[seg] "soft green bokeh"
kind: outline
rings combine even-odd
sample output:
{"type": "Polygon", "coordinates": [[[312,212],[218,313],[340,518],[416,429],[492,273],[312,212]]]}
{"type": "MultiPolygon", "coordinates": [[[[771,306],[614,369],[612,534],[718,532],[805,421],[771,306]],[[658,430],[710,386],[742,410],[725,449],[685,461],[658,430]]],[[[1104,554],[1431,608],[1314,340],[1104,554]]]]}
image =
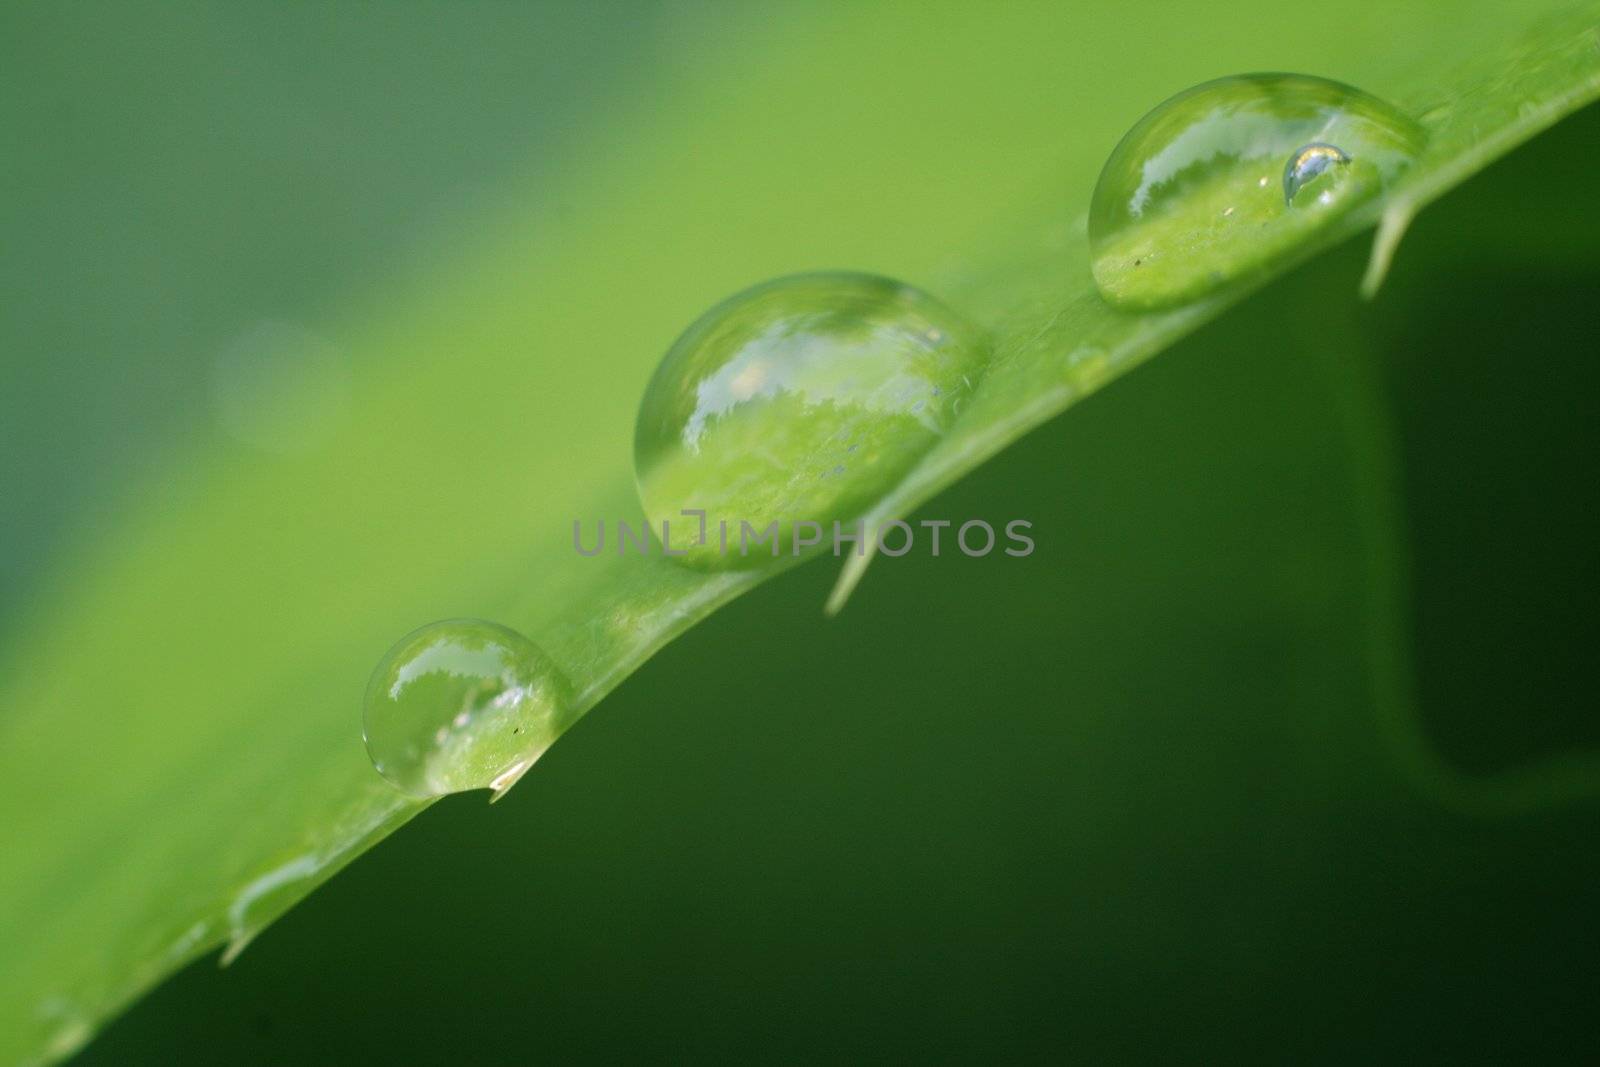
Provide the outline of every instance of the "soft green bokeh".
{"type": "MultiPolygon", "coordinates": [[[[240,14],[227,8],[8,12],[6,122],[28,149],[7,159],[5,279],[22,307],[4,326],[8,578],[0,666],[0,806],[13,826],[0,870],[0,1058],[64,1055],[162,975],[228,939],[237,945],[415,810],[372,772],[359,743],[359,693],[382,650],[417,622],[463,614],[498,618],[532,635],[574,680],[581,713],[676,633],[753,581],[695,574],[667,561],[604,565],[571,552],[573,519],[637,518],[628,445],[639,390],[681,324],[728,293],[778,273],[847,265],[923,284],[996,332],[998,360],[958,431],[882,502],[881,516],[903,513],[1062,408],[1222,309],[1206,305],[1147,320],[1110,313],[1090,291],[1081,217],[1101,159],[1135,116],[1176,89],[1231,71],[1284,67],[1336,76],[1429,118],[1430,150],[1397,220],[1594,94],[1593,19],[1487,5],[1262,6],[1224,19],[1205,9],[874,8],[672,9],[648,20],[409,9],[376,27],[351,14],[240,14]],[[241,420],[227,371],[241,353],[287,353],[269,412],[241,420]]],[[[594,790],[550,815],[542,852],[467,859],[440,842],[371,880],[319,937],[298,944],[304,1013],[341,1000],[309,961],[379,942],[403,946],[352,988],[381,989],[387,1017],[490,1028],[508,1001],[426,981],[449,961],[476,986],[566,975],[516,1004],[534,1050],[554,1014],[614,993],[642,1050],[692,1052],[694,1035],[671,1025],[701,1007],[707,1047],[731,1053],[748,1028],[736,984],[694,980],[660,1002],[629,959],[712,968],[723,937],[814,969],[788,979],[857,1040],[873,1029],[826,988],[881,989],[883,978],[1003,951],[1027,965],[977,971],[1031,988],[981,1001],[996,1029],[1022,1032],[1073,984],[1100,985],[1079,1018],[1168,950],[1162,924],[1222,929],[1171,983],[1197,988],[1203,958],[1239,974],[1242,954],[1278,951],[1254,924],[1262,914],[1326,923],[1287,904],[1353,845],[1334,827],[1355,826],[1403,857],[1406,832],[1436,825],[1399,801],[1346,716],[1367,697],[1353,538],[1318,539],[1351,513],[1316,480],[1341,435],[1288,403],[1268,430],[1230,436],[1243,382],[1265,408],[1307,384],[1280,364],[1303,318],[1261,310],[1227,382],[1199,371],[1070,442],[1072,463],[1102,463],[1097,497],[1054,492],[1060,456],[1013,470],[1008,508],[1058,501],[1057,519],[1092,511],[1066,555],[1039,554],[1035,600],[972,588],[935,608],[965,625],[915,617],[944,574],[884,586],[875,632],[791,621],[760,645],[739,642],[821,594],[816,571],[707,634],[634,701],[639,715],[679,710],[648,743],[548,786],[594,790]],[[738,909],[764,878],[795,885],[791,906],[831,892],[806,857],[839,838],[841,927],[919,958],[841,960],[807,948],[805,927],[746,923],[738,909]],[[1035,893],[1057,899],[1062,917],[1122,892],[1116,862],[1153,856],[1191,891],[1064,938],[984,935],[1035,893]],[[990,778],[978,773],[996,731],[1049,692],[1062,699],[1027,721],[1069,732],[1074,744],[1012,747],[990,778]],[[1281,779],[1245,749],[1205,748],[1244,677],[1240,715],[1297,774],[1281,779]],[[650,792],[663,756],[710,776],[726,764],[755,769],[677,806],[650,792]],[[1224,876],[1206,828],[1234,822],[1265,834],[1242,854],[1258,889],[1224,876]],[[574,840],[658,828],[646,855],[588,868],[574,840]],[[856,829],[865,810],[907,835],[903,884],[873,865],[883,843],[856,829]],[[1183,487],[1260,463],[1294,506],[1269,505],[1244,479],[1199,493],[1183,487]],[[1123,712],[1149,730],[1097,771],[1095,743],[1123,712]],[[927,633],[919,677],[871,634],[927,633]],[[848,673],[794,646],[846,632],[848,673]],[[967,799],[1010,783],[1030,794],[981,814],[967,799]],[[1287,531],[1267,565],[1245,542],[1251,527],[1287,531]],[[1229,780],[1347,804],[1260,801],[1229,780]],[[1160,496],[1133,459],[1179,463],[1160,496]],[[1194,747],[1236,765],[1199,770],[1171,750],[1194,747]],[[985,678],[1035,675],[1045,687],[996,690],[985,678]],[[869,789],[892,757],[904,792],[869,789]],[[1050,675],[1045,647],[1090,666],[1050,675]],[[1154,764],[1193,771],[1160,780],[1129,769],[1154,764]],[[1099,617],[1069,606],[1098,587],[1099,617]],[[596,925],[560,921],[587,900],[596,925]],[[423,898],[462,885],[443,912],[423,898]],[[784,672],[836,679],[806,690],[784,672]],[[496,939],[526,917],[524,940],[496,939]]],[[[1472,870],[1469,839],[1437,871],[1408,870],[1428,901],[1472,870]]],[[[1550,824],[1529,877],[1555,878],[1576,831],[1550,824]]],[[[374,1052],[372,1032],[333,1026],[329,1056],[374,1052]]],[[[1399,904],[1353,892],[1339,922],[1399,904]]],[[[876,1011],[882,1034],[914,1035],[911,1012],[876,1011]]]]}

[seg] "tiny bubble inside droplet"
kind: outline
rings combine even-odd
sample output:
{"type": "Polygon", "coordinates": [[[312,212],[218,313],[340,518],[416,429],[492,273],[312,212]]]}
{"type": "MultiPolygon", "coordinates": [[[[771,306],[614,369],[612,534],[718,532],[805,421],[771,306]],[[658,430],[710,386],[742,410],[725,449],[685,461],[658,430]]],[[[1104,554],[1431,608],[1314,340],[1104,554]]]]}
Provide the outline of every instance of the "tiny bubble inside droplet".
{"type": "MultiPolygon", "coordinates": [[[[1284,200],[1286,205],[1292,206],[1299,191],[1315,182],[1324,175],[1342,172],[1351,162],[1349,154],[1337,146],[1319,141],[1306,144],[1294,152],[1285,164],[1283,178],[1284,200]]],[[[1317,202],[1325,205],[1332,202],[1333,198],[1329,190],[1324,189],[1319,194],[1317,202]]]]}

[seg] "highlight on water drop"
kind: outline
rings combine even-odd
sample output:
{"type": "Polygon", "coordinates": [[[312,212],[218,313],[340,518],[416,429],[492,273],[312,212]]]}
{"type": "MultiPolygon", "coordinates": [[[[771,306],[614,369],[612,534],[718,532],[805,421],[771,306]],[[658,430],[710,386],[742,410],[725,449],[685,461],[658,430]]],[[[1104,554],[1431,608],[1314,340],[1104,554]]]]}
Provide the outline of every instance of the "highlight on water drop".
{"type": "Polygon", "coordinates": [[[815,273],[780,278],[739,293],[704,314],[672,345],[646,388],[635,427],[635,470],[641,500],[653,531],[665,548],[697,567],[741,567],[773,559],[759,547],[776,528],[775,545],[818,544],[832,535],[835,521],[848,525],[900,479],[947,432],[977,383],[987,356],[982,334],[955,312],[917,288],[887,278],[857,273],[815,273]],[[748,552],[752,532],[759,537],[757,552],[748,552]]]}
{"type": "Polygon", "coordinates": [[[365,696],[363,731],[368,753],[376,769],[396,787],[416,797],[430,797],[485,787],[500,792],[509,787],[553,743],[562,726],[561,715],[571,703],[571,688],[561,671],[535,643],[508,627],[478,619],[454,619],[427,624],[403,638],[386,653],[371,676],[365,696]]]}
{"type": "Polygon", "coordinates": [[[1104,164],[1091,201],[1088,229],[1093,276],[1107,301],[1130,308],[1152,308],[1189,301],[1253,275],[1301,247],[1312,235],[1391,185],[1421,153],[1426,134],[1415,120],[1378,98],[1347,85],[1308,75],[1272,73],[1226,77],[1186,90],[1156,107],[1130,129],[1104,164]]]}

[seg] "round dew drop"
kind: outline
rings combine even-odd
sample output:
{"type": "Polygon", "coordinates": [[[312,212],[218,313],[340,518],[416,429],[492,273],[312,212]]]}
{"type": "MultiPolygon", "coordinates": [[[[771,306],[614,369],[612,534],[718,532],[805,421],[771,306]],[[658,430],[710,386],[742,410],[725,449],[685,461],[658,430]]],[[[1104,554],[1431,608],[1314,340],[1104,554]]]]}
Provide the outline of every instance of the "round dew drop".
{"type": "Polygon", "coordinates": [[[1284,200],[1286,205],[1292,206],[1299,191],[1332,168],[1348,166],[1350,159],[1336,146],[1314,142],[1298,150],[1286,163],[1283,175],[1284,200]]]}
{"type": "Polygon", "coordinates": [[[1185,302],[1256,274],[1302,247],[1308,239],[1356,206],[1377,196],[1414,162],[1426,138],[1420,124],[1382,100],[1336,81],[1296,74],[1251,74],[1218,79],[1177,94],[1140,119],[1118,144],[1103,167],[1091,201],[1088,232],[1094,279],[1105,300],[1140,310],[1185,302]]]}
{"type": "Polygon", "coordinates": [[[368,754],[376,769],[398,788],[416,797],[430,797],[477,788],[506,789],[552,744],[563,725],[560,716],[570,704],[570,687],[561,672],[537,645],[512,629],[484,620],[456,619],[429,624],[404,637],[384,655],[371,677],[365,697],[363,731],[368,754]]]}
{"type": "Polygon", "coordinates": [[[978,330],[923,291],[888,278],[853,273],[817,273],[780,278],[739,293],[706,312],[674,343],[653,375],[642,400],[635,427],[635,470],[641,501],[657,539],[692,566],[746,567],[793,554],[795,544],[831,543],[835,520],[847,529],[948,431],[982,373],[987,350],[978,330]],[[776,544],[767,536],[776,523],[776,544]]]}

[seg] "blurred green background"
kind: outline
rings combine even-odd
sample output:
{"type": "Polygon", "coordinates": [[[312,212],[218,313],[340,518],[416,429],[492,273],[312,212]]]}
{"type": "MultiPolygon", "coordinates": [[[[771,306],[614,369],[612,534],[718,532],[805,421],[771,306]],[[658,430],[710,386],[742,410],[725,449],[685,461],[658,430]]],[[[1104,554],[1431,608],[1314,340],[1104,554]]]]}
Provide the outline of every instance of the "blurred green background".
{"type": "MultiPolygon", "coordinates": [[[[1366,249],[1350,245],[1298,270],[939,497],[926,516],[1032,520],[1039,548],[1032,558],[880,560],[842,617],[821,618],[833,566],[807,565],[715,613],[633,675],[492,810],[476,795],[443,801],[296,907],[222,973],[206,958],[156,990],[89,1045],[80,1063],[676,1058],[1577,1059],[1595,1056],[1600,805],[1592,799],[1501,817],[1455,809],[1397,738],[1414,736],[1463,773],[1496,774],[1600,745],[1591,687],[1598,504],[1592,471],[1600,229],[1592,201],[1600,115],[1589,108],[1424,213],[1375,304],[1354,299],[1366,249]]],[[[371,10],[204,5],[135,11],[109,6],[10,10],[0,41],[0,126],[29,149],[0,160],[5,316],[0,321],[0,641],[131,495],[158,491],[175,455],[282,443],[273,420],[230,422],[226,399],[239,358],[284,332],[312,338],[474,243],[620,107],[638,108],[752,14],[729,7],[393,7],[371,10]]],[[[1117,13],[1125,40],[1159,37],[1160,5],[1117,13]]],[[[334,369],[325,388],[356,390],[383,365],[334,369]]],[[[1092,115],[1110,134],[1137,116],[1092,115]]],[[[930,144],[929,167],[961,145],[930,144]]],[[[1288,51],[1313,53],[1314,25],[1288,51]]]]}
{"type": "Polygon", "coordinates": [[[398,286],[484,237],[515,183],[534,182],[570,145],[582,122],[603,122],[663,49],[656,6],[487,5],[463,12],[446,5],[179,4],[10,4],[0,16],[0,124],[11,146],[0,160],[0,227],[5,235],[0,281],[9,296],[0,332],[7,378],[0,400],[0,477],[7,498],[0,516],[0,604],[16,604],[45,569],[51,549],[86,539],[134,493],[160,492],[164,458],[241,443],[218,411],[230,352],[248,353],[278,332],[316,338],[376,299],[378,285],[398,286]]]}

